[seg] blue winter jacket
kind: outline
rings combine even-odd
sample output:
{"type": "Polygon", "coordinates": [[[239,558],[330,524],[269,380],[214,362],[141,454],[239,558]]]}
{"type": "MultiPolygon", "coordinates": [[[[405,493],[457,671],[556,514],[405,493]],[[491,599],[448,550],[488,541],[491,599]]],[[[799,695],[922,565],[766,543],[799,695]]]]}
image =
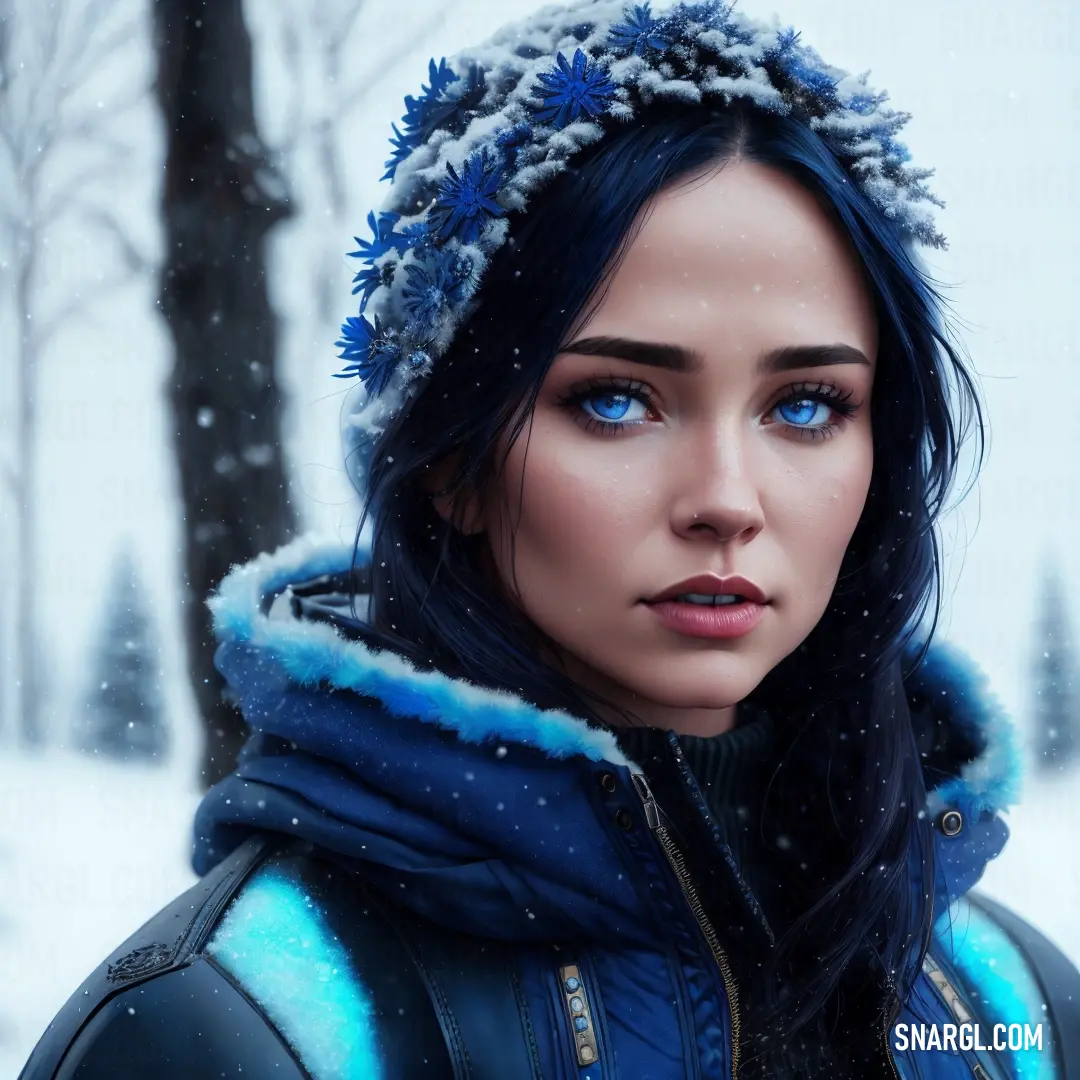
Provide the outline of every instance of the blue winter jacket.
{"type": "MultiPolygon", "coordinates": [[[[324,621],[298,616],[288,586],[347,569],[352,550],[304,540],[231,573],[212,602],[223,674],[255,733],[236,772],[207,795],[196,822],[195,864],[203,879],[113,953],[55,1019],[23,1073],[23,1080],[230,1077],[288,1080],[487,1080],[727,1080],[737,1074],[741,1052],[739,990],[722,943],[732,932],[769,939],[770,929],[752,893],[735,888],[722,927],[713,925],[664,811],[640,768],[624,757],[611,733],[373,650],[324,621]]],[[[943,1080],[1079,1077],[1080,977],[1062,954],[1016,916],[970,891],[1008,836],[998,812],[1014,794],[1018,759],[1010,727],[963,659],[937,646],[907,688],[914,724],[976,751],[927,777],[936,846],[935,941],[913,992],[894,1015],[880,1016],[880,1057],[868,1075],[943,1080]]],[[[707,862],[730,874],[730,853],[688,769],[675,770],[707,862]]]]}

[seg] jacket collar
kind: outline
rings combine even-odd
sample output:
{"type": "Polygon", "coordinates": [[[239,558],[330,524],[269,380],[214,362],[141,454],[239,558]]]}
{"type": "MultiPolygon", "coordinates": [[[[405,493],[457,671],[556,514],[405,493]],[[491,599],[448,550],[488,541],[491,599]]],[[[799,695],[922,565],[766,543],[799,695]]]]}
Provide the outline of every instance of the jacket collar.
{"type": "MultiPolygon", "coordinates": [[[[272,602],[292,584],[350,569],[352,546],[306,537],[230,572],[210,604],[222,648],[218,659],[252,727],[350,770],[359,784],[407,804],[411,825],[395,824],[411,837],[423,831],[422,847],[441,845],[469,866],[481,859],[528,870],[531,884],[512,893],[516,912],[532,905],[531,924],[507,918],[506,895],[489,896],[488,914],[503,919],[507,932],[526,937],[580,931],[623,903],[631,934],[641,932],[623,890],[597,887],[605,873],[622,882],[620,866],[600,867],[594,853],[611,845],[609,834],[593,833],[582,824],[589,815],[606,820],[586,773],[614,769],[620,776],[642,770],[622,753],[614,736],[564,712],[538,709],[511,694],[485,689],[435,671],[421,671],[393,652],[377,651],[323,623],[293,617],[272,602]],[[577,850],[594,852],[589,867],[567,863],[561,843],[549,845],[538,822],[552,816],[542,808],[552,801],[578,822],[577,850]],[[412,770],[389,782],[390,759],[416,753],[412,770]],[[315,715],[319,701],[340,711],[347,700],[354,713],[337,721],[315,715]],[[513,833],[492,809],[510,806],[515,799],[513,833]],[[451,755],[467,782],[443,780],[451,755]],[[494,753],[505,763],[509,747],[511,768],[492,767],[494,753]],[[325,701],[324,689],[355,692],[325,701]],[[532,787],[524,803],[517,796],[532,787]]],[[[997,814],[1016,799],[1020,762],[1011,724],[987,690],[983,676],[956,648],[936,644],[905,688],[923,759],[931,815],[958,809],[965,827],[955,835],[937,828],[939,910],[969,889],[1003,846],[1008,832],[997,814]]],[[[291,787],[299,800],[335,798],[328,777],[302,779],[310,764],[269,754],[257,737],[235,777],[207,796],[198,823],[201,870],[218,860],[241,824],[289,832],[298,815],[255,797],[268,784],[279,790],[291,787]]],[[[486,887],[475,881],[465,889],[459,864],[452,874],[446,864],[423,867],[430,896],[415,903],[439,909],[445,920],[457,894],[486,887]]],[[[343,787],[338,817],[367,830],[384,809],[360,808],[343,787]]],[[[386,825],[370,834],[371,847],[352,837],[347,848],[371,854],[386,825]]],[[[463,902],[454,922],[475,918],[463,902]]],[[[333,835],[318,841],[333,848],[333,835]]],[[[384,858],[395,864],[396,850],[384,858]]]]}

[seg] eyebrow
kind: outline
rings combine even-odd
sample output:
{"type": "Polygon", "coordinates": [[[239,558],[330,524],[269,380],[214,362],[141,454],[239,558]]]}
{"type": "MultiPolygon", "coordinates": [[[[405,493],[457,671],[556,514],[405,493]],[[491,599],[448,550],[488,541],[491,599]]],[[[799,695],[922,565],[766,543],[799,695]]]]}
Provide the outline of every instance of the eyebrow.
{"type": "MultiPolygon", "coordinates": [[[[699,352],[678,345],[646,342],[617,337],[602,336],[579,339],[561,348],[560,353],[616,358],[678,373],[693,373],[703,367],[704,359],[699,352]]],[[[850,364],[872,365],[866,355],[858,349],[845,344],[833,344],[785,346],[770,350],[759,357],[756,368],[758,375],[768,375],[805,368],[850,364]]]]}

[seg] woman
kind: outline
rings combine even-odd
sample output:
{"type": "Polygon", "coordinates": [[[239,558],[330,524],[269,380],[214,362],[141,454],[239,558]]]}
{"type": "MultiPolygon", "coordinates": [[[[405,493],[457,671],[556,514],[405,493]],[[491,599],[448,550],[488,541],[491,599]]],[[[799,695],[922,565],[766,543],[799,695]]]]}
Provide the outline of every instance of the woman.
{"type": "Polygon", "coordinates": [[[924,180],[894,136],[904,120],[861,82],[826,66],[790,32],[760,27],[712,1],[653,10],[599,1],[543,11],[470,55],[437,65],[394,134],[390,201],[359,245],[361,314],[345,322],[341,353],[364,386],[350,424],[350,462],[366,495],[372,542],[348,549],[302,542],[232,573],[213,602],[221,668],[254,733],[237,771],[208,795],[197,817],[195,863],[203,879],[108,959],[53,1024],[23,1076],[257,1076],[331,1078],[1019,1077],[1064,1075],[1075,1060],[1072,966],[1029,926],[969,891],[1008,836],[998,812],[1013,798],[1017,760],[1009,728],[962,659],[929,644],[940,593],[933,525],[952,481],[959,444],[978,412],[970,379],[942,329],[941,303],[914,260],[913,243],[939,244],[924,180]],[[994,1045],[997,1024],[1040,1025],[1040,1047],[994,1045]]]}

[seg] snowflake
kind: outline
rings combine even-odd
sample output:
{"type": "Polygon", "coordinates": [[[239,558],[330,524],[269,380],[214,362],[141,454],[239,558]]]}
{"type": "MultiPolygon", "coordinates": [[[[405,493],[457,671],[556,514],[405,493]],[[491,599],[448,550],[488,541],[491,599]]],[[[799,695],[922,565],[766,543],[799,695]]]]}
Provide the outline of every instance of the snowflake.
{"type": "Polygon", "coordinates": [[[445,240],[455,235],[464,243],[472,243],[476,241],[488,219],[504,216],[505,210],[494,201],[502,175],[502,163],[489,157],[485,148],[468,156],[460,176],[447,162],[448,177],[441,182],[431,214],[440,239],[445,240]]]}
{"type": "Polygon", "coordinates": [[[373,325],[362,315],[347,318],[341,329],[341,337],[335,345],[341,349],[340,358],[347,361],[346,368],[334,377],[345,378],[357,376],[373,395],[380,395],[386,388],[402,354],[402,349],[399,332],[394,327],[383,327],[377,314],[373,325]]]}
{"type": "Polygon", "coordinates": [[[615,48],[631,50],[634,55],[641,56],[649,48],[661,51],[671,42],[661,28],[661,24],[652,17],[650,3],[646,2],[624,11],[626,22],[613,25],[610,31],[609,41],[615,48]]]}
{"type": "Polygon", "coordinates": [[[615,88],[606,71],[597,67],[581,49],[576,49],[571,66],[560,51],[556,57],[558,69],[537,74],[541,84],[535,91],[543,100],[544,104],[535,110],[535,119],[541,123],[553,122],[556,128],[563,128],[585,113],[592,117],[598,116],[605,111],[610,100],[615,94],[615,88]]]}

